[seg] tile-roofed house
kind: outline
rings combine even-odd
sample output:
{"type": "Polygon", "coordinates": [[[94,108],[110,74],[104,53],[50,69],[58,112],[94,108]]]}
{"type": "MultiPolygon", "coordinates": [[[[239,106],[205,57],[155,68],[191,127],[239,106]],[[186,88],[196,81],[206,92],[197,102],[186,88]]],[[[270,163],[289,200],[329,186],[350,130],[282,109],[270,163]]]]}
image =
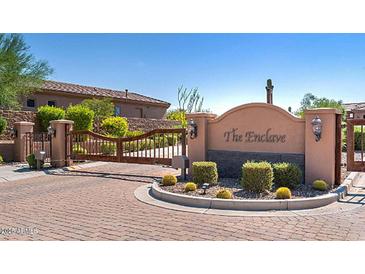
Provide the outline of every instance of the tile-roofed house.
{"type": "Polygon", "coordinates": [[[37,91],[25,99],[23,105],[23,109],[28,110],[36,110],[36,108],[42,105],[53,105],[66,108],[68,105],[81,103],[84,99],[91,98],[110,98],[114,102],[116,114],[126,117],[153,118],[159,119],[163,118],[170,104],[167,102],[126,90],[123,91],[76,84],[53,81],[45,81],[40,91],[37,91]]]}
{"type": "Polygon", "coordinates": [[[365,119],[365,102],[359,102],[357,103],[344,103],[343,106],[345,108],[346,112],[352,112],[354,116],[352,116],[356,119],[365,119]]]}

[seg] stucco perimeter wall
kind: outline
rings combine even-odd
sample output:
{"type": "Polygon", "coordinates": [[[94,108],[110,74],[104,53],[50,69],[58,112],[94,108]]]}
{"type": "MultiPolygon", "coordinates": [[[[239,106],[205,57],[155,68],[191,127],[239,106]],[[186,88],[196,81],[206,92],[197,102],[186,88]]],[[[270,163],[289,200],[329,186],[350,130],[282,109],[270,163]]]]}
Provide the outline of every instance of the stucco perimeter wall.
{"type": "Polygon", "coordinates": [[[217,118],[209,121],[207,126],[208,140],[208,150],[242,151],[249,152],[292,153],[305,153],[305,120],[297,118],[279,107],[270,104],[262,103],[253,103],[236,107],[217,118]]]}

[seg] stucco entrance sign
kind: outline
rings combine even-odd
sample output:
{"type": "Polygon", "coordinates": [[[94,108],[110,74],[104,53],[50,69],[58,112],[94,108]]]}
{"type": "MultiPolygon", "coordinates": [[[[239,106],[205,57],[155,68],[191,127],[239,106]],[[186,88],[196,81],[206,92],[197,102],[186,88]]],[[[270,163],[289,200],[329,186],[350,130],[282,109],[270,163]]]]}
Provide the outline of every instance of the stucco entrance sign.
{"type": "Polygon", "coordinates": [[[304,142],[305,120],[296,117],[279,107],[270,104],[262,103],[253,103],[239,106],[230,110],[219,117],[207,121],[208,140],[207,145],[208,150],[217,150],[249,152],[291,153],[297,153],[304,154],[304,142]]]}
{"type": "Polygon", "coordinates": [[[317,109],[305,111],[305,118],[298,118],[280,107],[267,103],[252,103],[242,105],[232,109],[220,116],[209,113],[195,113],[187,114],[187,118],[193,120],[197,127],[198,134],[196,138],[188,140],[190,164],[195,161],[213,161],[217,163],[218,172],[221,177],[240,177],[242,164],[247,161],[258,161],[265,160],[273,163],[278,162],[291,162],[297,164],[302,170],[305,175],[305,180],[309,183],[318,178],[324,179],[331,183],[335,181],[336,117],[339,113],[334,109],[317,109]],[[317,114],[323,122],[322,139],[317,143],[313,134],[311,121],[317,114]]]}

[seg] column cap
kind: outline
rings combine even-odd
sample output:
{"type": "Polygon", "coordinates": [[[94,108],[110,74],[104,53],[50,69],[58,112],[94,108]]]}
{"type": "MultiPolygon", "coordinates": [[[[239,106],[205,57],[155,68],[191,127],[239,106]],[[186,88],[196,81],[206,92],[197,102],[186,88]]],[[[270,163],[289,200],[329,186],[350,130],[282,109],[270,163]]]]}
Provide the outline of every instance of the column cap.
{"type": "Polygon", "coordinates": [[[34,126],[35,124],[36,123],[25,121],[21,121],[17,122],[14,122],[14,125],[23,125],[34,126]]]}
{"type": "Polygon", "coordinates": [[[309,109],[304,111],[305,116],[307,114],[342,114],[340,110],[333,108],[317,108],[315,109],[309,109]]]}
{"type": "Polygon", "coordinates": [[[66,120],[62,119],[60,120],[54,120],[50,121],[50,123],[55,124],[74,124],[74,121],[70,120],[66,120]]]}
{"type": "Polygon", "coordinates": [[[194,113],[188,113],[186,114],[186,118],[190,119],[195,118],[209,118],[213,119],[217,117],[217,115],[212,113],[204,112],[198,112],[194,113]]]}

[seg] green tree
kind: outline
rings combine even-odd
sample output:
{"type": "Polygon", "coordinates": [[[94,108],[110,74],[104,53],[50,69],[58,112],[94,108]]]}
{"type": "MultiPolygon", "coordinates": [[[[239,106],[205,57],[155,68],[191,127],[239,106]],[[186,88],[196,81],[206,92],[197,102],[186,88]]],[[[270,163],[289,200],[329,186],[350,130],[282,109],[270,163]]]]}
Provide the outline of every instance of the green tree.
{"type": "Polygon", "coordinates": [[[81,104],[86,107],[94,111],[94,119],[98,128],[99,128],[101,121],[109,117],[113,116],[114,112],[114,105],[111,99],[107,98],[103,99],[98,99],[92,98],[94,99],[87,99],[83,100],[81,104]]]}
{"type": "Polygon", "coordinates": [[[46,61],[40,60],[36,60],[34,56],[29,51],[29,46],[26,45],[22,35],[18,34],[0,34],[0,107],[7,108],[18,109],[20,106],[20,101],[22,97],[40,88],[44,80],[53,72],[46,61]]]}
{"type": "Polygon", "coordinates": [[[345,109],[342,104],[342,100],[329,99],[324,97],[317,97],[311,93],[306,93],[308,94],[305,94],[301,102],[300,108],[294,113],[298,116],[302,117],[304,116],[304,112],[306,109],[323,108],[335,108],[341,111],[342,115],[342,118],[345,119],[345,109]]]}

